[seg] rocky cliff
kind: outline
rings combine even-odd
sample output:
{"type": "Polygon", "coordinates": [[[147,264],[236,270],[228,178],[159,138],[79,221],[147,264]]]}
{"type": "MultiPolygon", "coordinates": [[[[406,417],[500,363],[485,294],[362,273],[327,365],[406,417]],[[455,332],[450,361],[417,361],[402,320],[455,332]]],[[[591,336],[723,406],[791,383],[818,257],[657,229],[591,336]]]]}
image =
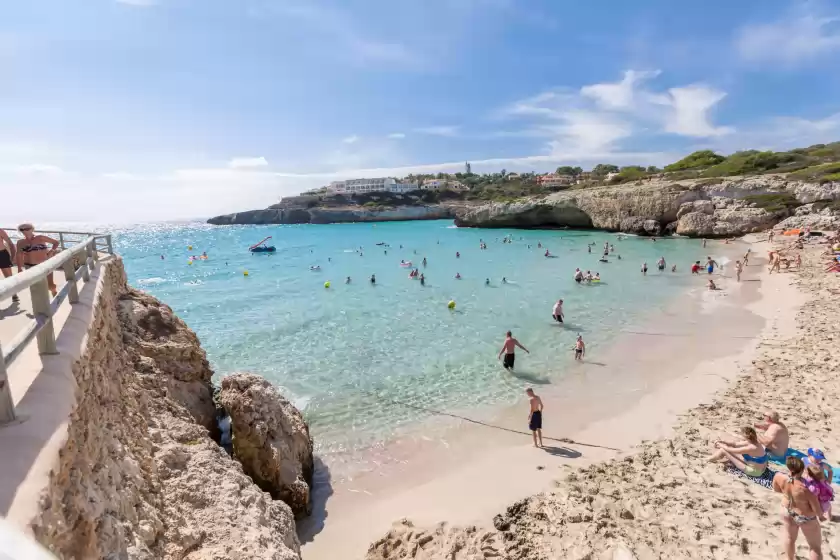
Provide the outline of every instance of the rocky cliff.
{"type": "Polygon", "coordinates": [[[359,222],[401,221],[416,220],[447,219],[454,218],[456,211],[463,203],[446,199],[450,196],[458,196],[453,193],[442,194],[431,191],[420,191],[412,194],[380,193],[367,193],[350,197],[341,195],[329,196],[301,196],[284,198],[281,202],[266,209],[254,210],[219,216],[209,219],[208,223],[216,225],[251,224],[259,225],[268,224],[317,224],[359,222]]]}
{"type": "Polygon", "coordinates": [[[234,457],[242,464],[245,471],[261,488],[289,505],[298,518],[311,514],[310,491],[314,469],[313,454],[313,443],[302,415],[271,383],[259,376],[246,373],[236,373],[223,378],[218,399],[230,416],[232,423],[234,457]]]}
{"type": "Polygon", "coordinates": [[[120,259],[103,264],[101,293],[97,297],[85,351],[72,367],[76,385],[75,406],[67,422],[67,436],[40,502],[40,512],[31,524],[35,538],[62,559],[110,558],[117,559],[212,559],[267,558],[277,560],[293,560],[301,558],[291,509],[258,488],[243,471],[207,434],[213,418],[210,379],[212,372],[195,335],[165,304],[128,286],[120,259]]]}
{"type": "Polygon", "coordinates": [[[801,208],[801,217],[816,212],[821,212],[820,224],[836,227],[840,224],[838,208],[832,202],[840,200],[840,183],[817,184],[789,180],[782,176],[765,175],[745,178],[736,177],[716,180],[695,180],[670,183],[661,181],[564,191],[541,198],[506,204],[493,203],[465,210],[456,216],[456,225],[468,227],[499,227],[544,228],[552,227],[593,228],[647,235],[674,233],[690,236],[719,237],[738,235],[764,230],[791,216],[801,208]]]}

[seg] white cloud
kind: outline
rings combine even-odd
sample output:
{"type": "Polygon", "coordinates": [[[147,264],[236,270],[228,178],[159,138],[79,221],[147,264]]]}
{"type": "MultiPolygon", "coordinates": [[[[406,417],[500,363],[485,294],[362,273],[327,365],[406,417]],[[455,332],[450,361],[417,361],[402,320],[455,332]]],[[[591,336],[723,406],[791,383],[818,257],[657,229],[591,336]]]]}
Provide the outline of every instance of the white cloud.
{"type": "Polygon", "coordinates": [[[457,136],[460,129],[458,126],[444,125],[446,126],[433,126],[416,128],[415,131],[422,134],[449,137],[457,136]]]}
{"type": "Polygon", "coordinates": [[[792,65],[835,52],[840,50],[840,17],[820,17],[815,14],[808,13],[800,16],[786,17],[774,22],[746,26],[739,30],[736,37],[736,47],[740,56],[747,62],[777,62],[787,65],[792,65]]]}
{"type": "Polygon", "coordinates": [[[402,133],[396,132],[398,133],[394,133],[388,134],[388,136],[387,137],[391,139],[403,139],[407,136],[403,133],[402,133]]]}
{"type": "Polygon", "coordinates": [[[344,138],[343,137],[342,142],[346,144],[352,144],[357,142],[360,138],[356,135],[352,135],[344,138]]]}
{"type": "Polygon", "coordinates": [[[49,164],[27,164],[14,167],[15,172],[22,175],[49,175],[54,176],[63,174],[64,172],[60,167],[49,164]]]}
{"type": "Polygon", "coordinates": [[[610,83],[596,84],[582,87],[580,91],[581,95],[595,100],[598,105],[607,109],[627,109],[633,107],[635,103],[635,98],[638,94],[635,87],[643,81],[657,77],[661,71],[642,71],[626,70],[622,80],[616,83],[610,83]]]}
{"type": "Polygon", "coordinates": [[[230,160],[228,167],[232,169],[251,169],[267,167],[269,164],[265,157],[259,156],[261,157],[237,157],[230,160]]]}
{"type": "Polygon", "coordinates": [[[129,173],[123,172],[109,172],[107,173],[102,173],[101,177],[105,179],[117,181],[136,181],[141,179],[141,177],[137,175],[129,173]]]}
{"type": "Polygon", "coordinates": [[[727,95],[723,92],[703,85],[692,85],[683,87],[668,89],[668,98],[659,98],[661,102],[671,107],[671,112],[665,123],[665,131],[676,134],[693,137],[701,137],[720,136],[734,132],[734,128],[724,126],[716,127],[709,121],[709,111],[727,95]]]}

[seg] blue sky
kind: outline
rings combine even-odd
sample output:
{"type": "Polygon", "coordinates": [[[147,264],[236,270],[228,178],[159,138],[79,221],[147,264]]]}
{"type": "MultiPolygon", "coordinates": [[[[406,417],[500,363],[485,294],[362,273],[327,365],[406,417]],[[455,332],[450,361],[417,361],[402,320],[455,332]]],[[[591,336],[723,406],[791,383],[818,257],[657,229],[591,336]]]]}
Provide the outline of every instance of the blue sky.
{"type": "Polygon", "coordinates": [[[0,187],[6,198],[0,216],[10,221],[33,220],[129,221],[196,217],[269,205],[281,197],[340,178],[459,170],[468,159],[476,171],[546,171],[563,164],[664,164],[700,147],[728,152],[746,148],[782,148],[840,140],[840,3],[823,1],[764,0],[760,2],[644,0],[400,0],[29,0],[4,3],[0,10],[0,187]],[[33,203],[32,188],[44,195],[33,203]]]}

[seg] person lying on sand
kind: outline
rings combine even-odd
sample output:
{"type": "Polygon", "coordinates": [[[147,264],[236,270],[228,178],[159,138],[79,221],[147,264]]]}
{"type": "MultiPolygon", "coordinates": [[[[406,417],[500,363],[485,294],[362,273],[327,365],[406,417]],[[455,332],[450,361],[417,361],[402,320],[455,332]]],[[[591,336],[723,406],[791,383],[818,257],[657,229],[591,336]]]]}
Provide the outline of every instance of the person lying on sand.
{"type": "Polygon", "coordinates": [[[788,429],[780,420],[779,412],[773,411],[765,412],[763,421],[755,424],[755,428],[764,432],[758,435],[759,442],[764,445],[769,453],[780,461],[784,459],[789,445],[789,434],[788,429]]]}
{"type": "Polygon", "coordinates": [[[773,478],[773,491],[782,494],[782,518],[784,526],[782,534],[784,550],[788,560],[796,560],[795,546],[798,535],[801,530],[810,549],[810,558],[814,560],[822,558],[821,547],[821,528],[818,519],[823,518],[822,512],[818,499],[806,486],[802,478],[804,467],[803,461],[795,457],[787,457],[786,465],[790,474],[778,473],[773,478]]]}
{"type": "Polygon", "coordinates": [[[724,463],[730,463],[748,476],[757,477],[762,475],[766,469],[768,460],[766,449],[759,441],[755,430],[751,427],[743,427],[741,432],[744,439],[737,441],[716,441],[714,445],[717,451],[708,458],[707,462],[724,463]]]}

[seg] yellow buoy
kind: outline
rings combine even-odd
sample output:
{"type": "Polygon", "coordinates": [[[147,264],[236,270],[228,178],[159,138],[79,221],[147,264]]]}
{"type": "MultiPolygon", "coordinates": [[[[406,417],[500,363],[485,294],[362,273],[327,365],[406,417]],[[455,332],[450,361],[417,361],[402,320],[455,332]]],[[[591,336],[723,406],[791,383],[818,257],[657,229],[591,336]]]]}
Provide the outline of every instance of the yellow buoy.
{"type": "Polygon", "coordinates": [[[249,277],[249,273],[246,269],[243,273],[243,275],[247,277],[248,275],[249,277]]]}
{"type": "Polygon", "coordinates": [[[193,248],[192,244],[191,246],[190,244],[188,247],[188,250],[192,250],[193,248]]]}
{"type": "Polygon", "coordinates": [[[324,283],[324,287],[326,288],[330,288],[330,284],[331,285],[329,281],[327,281],[324,283]]]}
{"type": "Polygon", "coordinates": [[[456,304],[453,299],[448,302],[448,307],[450,310],[455,309],[456,305],[456,304]]]}

